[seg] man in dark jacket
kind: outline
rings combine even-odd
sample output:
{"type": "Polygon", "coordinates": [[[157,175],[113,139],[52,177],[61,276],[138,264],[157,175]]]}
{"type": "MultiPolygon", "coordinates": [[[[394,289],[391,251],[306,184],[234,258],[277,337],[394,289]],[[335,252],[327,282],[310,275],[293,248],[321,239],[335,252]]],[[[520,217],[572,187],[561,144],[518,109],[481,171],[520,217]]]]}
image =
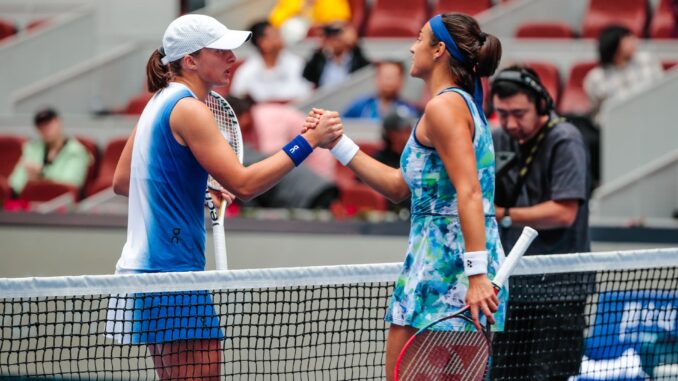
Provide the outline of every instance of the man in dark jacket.
{"type": "Polygon", "coordinates": [[[366,59],[357,43],[357,34],[354,28],[349,23],[337,22],[326,25],[321,28],[321,45],[315,52],[304,68],[303,76],[318,87],[329,86],[343,82],[351,73],[371,63],[366,59]]]}

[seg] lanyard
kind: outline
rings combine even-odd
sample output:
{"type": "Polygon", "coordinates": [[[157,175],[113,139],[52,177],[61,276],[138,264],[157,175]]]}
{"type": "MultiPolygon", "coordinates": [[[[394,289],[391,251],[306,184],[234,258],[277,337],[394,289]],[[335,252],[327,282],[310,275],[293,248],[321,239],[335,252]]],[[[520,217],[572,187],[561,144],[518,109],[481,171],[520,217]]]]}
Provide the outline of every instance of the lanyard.
{"type": "Polygon", "coordinates": [[[526,158],[523,162],[519,170],[517,182],[508,204],[507,207],[513,207],[516,203],[532,163],[544,140],[547,135],[556,125],[565,121],[565,118],[559,117],[551,119],[545,127],[541,129],[530,149],[526,158]]]}

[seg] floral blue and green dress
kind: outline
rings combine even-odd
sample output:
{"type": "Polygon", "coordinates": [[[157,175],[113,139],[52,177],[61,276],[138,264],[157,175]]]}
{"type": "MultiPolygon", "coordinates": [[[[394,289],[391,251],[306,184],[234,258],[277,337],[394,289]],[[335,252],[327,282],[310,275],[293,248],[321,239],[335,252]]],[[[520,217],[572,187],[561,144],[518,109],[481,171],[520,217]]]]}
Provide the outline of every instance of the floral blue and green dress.
{"type": "MultiPolygon", "coordinates": [[[[393,324],[413,327],[418,329],[463,307],[469,279],[464,272],[462,257],[465,246],[458,214],[458,201],[456,191],[436,150],[420,143],[415,136],[415,127],[401,156],[401,169],[411,192],[411,226],[407,252],[402,270],[396,282],[392,298],[384,319],[393,324]]],[[[495,161],[491,133],[484,116],[479,113],[470,95],[459,88],[449,88],[440,93],[455,92],[464,98],[471,112],[475,126],[473,142],[482,194],[485,218],[486,246],[488,253],[488,276],[491,280],[504,259],[504,252],[500,242],[494,209],[495,161]]],[[[494,315],[496,322],[491,328],[495,331],[503,330],[507,305],[508,293],[506,285],[499,295],[499,309],[494,315]]],[[[440,329],[467,331],[476,329],[461,319],[449,319],[440,329]]]]}

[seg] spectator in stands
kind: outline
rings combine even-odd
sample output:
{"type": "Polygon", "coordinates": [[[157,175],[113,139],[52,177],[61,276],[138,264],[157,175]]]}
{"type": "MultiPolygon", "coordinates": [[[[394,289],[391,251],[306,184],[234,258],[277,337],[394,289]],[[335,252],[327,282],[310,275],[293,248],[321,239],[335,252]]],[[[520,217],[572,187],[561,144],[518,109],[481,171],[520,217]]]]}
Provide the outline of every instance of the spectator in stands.
{"type": "MultiPolygon", "coordinates": [[[[305,162],[282,179],[280,183],[247,204],[263,207],[325,209],[329,208],[331,203],[338,198],[338,188],[333,180],[334,160],[328,150],[316,150],[305,162]]],[[[237,115],[243,136],[244,148],[244,164],[248,165],[262,160],[279,149],[276,145],[280,141],[289,141],[288,136],[298,133],[299,127],[304,121],[306,115],[291,107],[278,104],[263,104],[255,105],[249,100],[228,96],[227,100],[237,115]],[[269,134],[265,131],[260,132],[256,130],[264,126],[278,126],[278,131],[269,134]],[[268,139],[259,139],[260,134],[268,137],[268,139]]]]}
{"type": "Polygon", "coordinates": [[[385,115],[396,110],[400,113],[409,113],[409,116],[415,116],[419,114],[417,107],[400,97],[400,93],[402,89],[404,82],[405,69],[402,63],[398,61],[384,61],[376,64],[376,79],[375,83],[377,91],[376,94],[362,97],[354,101],[343,113],[343,117],[350,118],[361,118],[380,119],[385,115]]]}
{"type": "Polygon", "coordinates": [[[316,25],[322,25],[337,21],[341,21],[345,22],[350,21],[351,13],[350,4],[348,0],[278,0],[276,4],[269,15],[269,20],[274,27],[286,29],[286,22],[291,21],[303,25],[306,30],[311,26],[316,25]]]}
{"type": "Polygon", "coordinates": [[[288,101],[302,99],[310,95],[312,91],[312,84],[302,77],[302,72],[305,64],[302,58],[286,50],[278,30],[267,21],[260,21],[249,27],[252,34],[252,41],[257,50],[255,54],[248,57],[235,73],[229,94],[242,98],[248,96],[257,102],[280,101],[288,101]]]}
{"type": "Polygon", "coordinates": [[[85,181],[89,164],[93,159],[85,147],[76,138],[69,138],[63,134],[63,123],[56,111],[50,107],[37,111],[34,117],[34,123],[40,138],[30,140],[24,144],[21,158],[14,169],[9,179],[10,186],[15,194],[19,195],[29,181],[47,180],[82,187],[85,181]]]}
{"type": "MultiPolygon", "coordinates": [[[[400,109],[390,111],[384,118],[382,125],[382,136],[383,148],[376,153],[374,157],[379,161],[393,168],[400,168],[401,164],[400,162],[402,154],[416,122],[412,114],[405,110],[400,109]]],[[[404,209],[409,211],[410,207],[410,199],[408,198],[398,203],[390,203],[391,209],[397,211],[404,209]]]]}
{"type": "Polygon", "coordinates": [[[313,54],[311,58],[307,63],[303,72],[303,76],[318,87],[329,86],[333,86],[343,82],[348,78],[351,73],[369,64],[358,44],[357,32],[353,26],[346,22],[332,22],[321,27],[321,45],[313,54]]]}
{"type": "Polygon", "coordinates": [[[660,79],[663,75],[662,66],[649,53],[637,51],[638,38],[626,27],[612,24],[601,31],[598,42],[599,66],[591,70],[584,79],[584,89],[590,101],[594,120],[599,123],[599,114],[602,104],[607,100],[613,97],[626,97],[638,90],[660,79]]]}
{"type": "MultiPolygon", "coordinates": [[[[531,226],[539,231],[539,235],[528,249],[527,254],[552,254],[590,251],[588,228],[588,163],[586,150],[580,131],[555,113],[552,101],[535,71],[526,67],[512,66],[498,73],[493,80],[490,96],[502,127],[493,131],[494,148],[497,154],[511,153],[515,158],[496,180],[495,201],[496,218],[499,222],[502,246],[509,251],[517,240],[523,226],[531,226]]],[[[561,287],[567,287],[554,277],[546,279],[540,276],[528,280],[512,281],[510,291],[513,300],[509,306],[509,319],[506,332],[497,336],[493,361],[493,374],[495,378],[505,377],[517,380],[567,380],[568,376],[577,374],[583,351],[584,308],[590,280],[582,273],[582,279],[555,300],[547,299],[561,287]],[[529,328],[522,326],[528,315],[531,323],[545,325],[529,328]],[[540,330],[541,328],[559,326],[559,331],[540,330]],[[538,315],[539,320],[530,319],[538,315]]]]}

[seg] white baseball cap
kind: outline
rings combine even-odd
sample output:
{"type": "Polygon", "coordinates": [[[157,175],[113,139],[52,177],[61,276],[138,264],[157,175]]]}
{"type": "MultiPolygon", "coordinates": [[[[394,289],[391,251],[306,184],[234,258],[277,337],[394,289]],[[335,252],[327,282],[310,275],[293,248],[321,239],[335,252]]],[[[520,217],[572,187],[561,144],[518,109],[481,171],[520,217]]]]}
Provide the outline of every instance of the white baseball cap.
{"type": "Polygon", "coordinates": [[[223,50],[231,50],[237,48],[250,39],[251,31],[231,30],[215,19],[205,15],[189,14],[180,17],[171,22],[167,28],[163,37],[163,48],[165,56],[162,59],[162,63],[166,65],[187,55],[195,52],[203,48],[209,48],[223,50]]]}

